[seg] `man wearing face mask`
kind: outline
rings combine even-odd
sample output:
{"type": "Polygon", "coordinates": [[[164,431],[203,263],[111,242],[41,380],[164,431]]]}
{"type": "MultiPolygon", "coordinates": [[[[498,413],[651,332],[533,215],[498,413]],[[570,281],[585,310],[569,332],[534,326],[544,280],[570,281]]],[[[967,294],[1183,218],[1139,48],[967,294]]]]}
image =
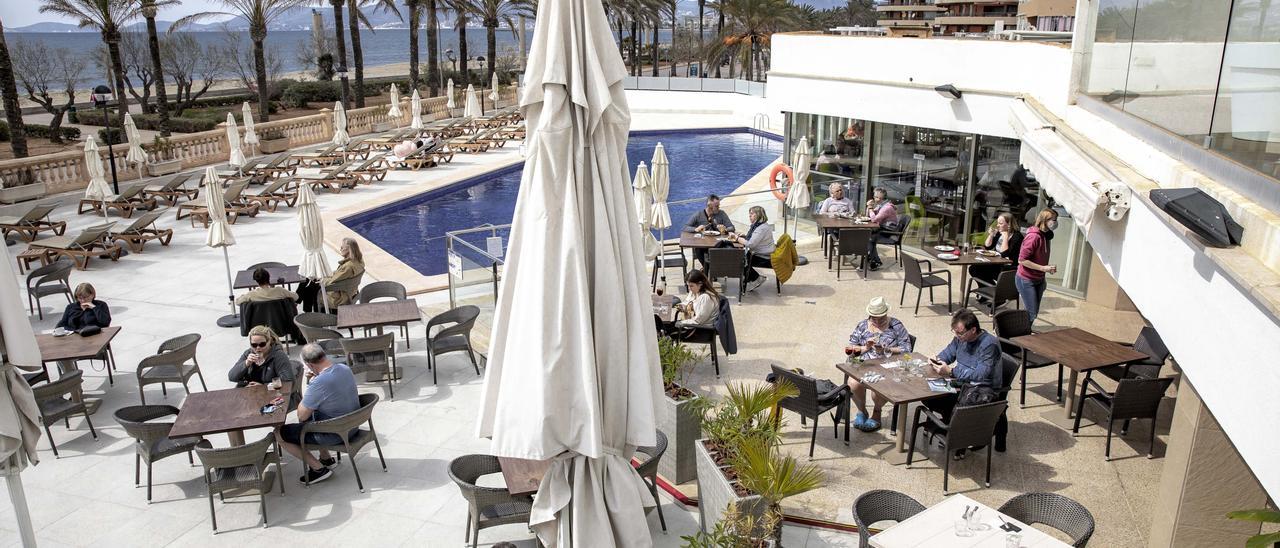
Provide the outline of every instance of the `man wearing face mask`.
{"type": "Polygon", "coordinates": [[[1035,223],[1028,231],[1023,239],[1018,256],[1018,264],[1015,280],[1015,284],[1020,298],[1030,317],[1031,322],[1034,322],[1038,314],[1046,285],[1045,275],[1057,273],[1057,266],[1048,264],[1050,256],[1050,242],[1057,225],[1058,213],[1052,209],[1046,208],[1037,215],[1035,223]]]}

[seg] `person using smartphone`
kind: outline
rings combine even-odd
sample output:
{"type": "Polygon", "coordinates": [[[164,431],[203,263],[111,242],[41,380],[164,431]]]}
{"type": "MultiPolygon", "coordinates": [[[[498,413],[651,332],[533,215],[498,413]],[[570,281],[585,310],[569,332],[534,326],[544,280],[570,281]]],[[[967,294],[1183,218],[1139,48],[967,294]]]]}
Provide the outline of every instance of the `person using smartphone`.
{"type": "MultiPolygon", "coordinates": [[[[269,327],[262,325],[251,329],[249,335],[249,346],[228,373],[228,379],[240,387],[271,383],[273,379],[278,378],[285,384],[295,381],[295,369],[275,334],[269,327]]],[[[300,399],[300,393],[295,390],[291,396],[288,409],[294,409],[300,399]]]]}
{"type": "MultiPolygon", "coordinates": [[[[911,337],[902,322],[889,315],[889,305],[883,297],[877,296],[870,301],[866,308],[867,318],[858,323],[849,338],[849,344],[844,348],[848,355],[857,355],[864,359],[875,359],[912,351],[911,337]]],[[[889,401],[877,393],[873,393],[873,401],[870,416],[866,407],[867,385],[851,377],[847,383],[850,388],[856,414],[852,425],[861,432],[873,432],[881,428],[882,414],[881,409],[889,401]]]]}
{"type": "MultiPolygon", "coordinates": [[[[952,316],[951,325],[954,338],[936,357],[930,359],[934,373],[961,381],[967,385],[978,385],[998,389],[1003,387],[1000,346],[997,338],[980,327],[978,319],[972,311],[965,309],[957,312],[952,316]]],[[[951,394],[947,396],[925,400],[925,405],[949,420],[950,414],[958,401],[958,394],[951,394]]]]}

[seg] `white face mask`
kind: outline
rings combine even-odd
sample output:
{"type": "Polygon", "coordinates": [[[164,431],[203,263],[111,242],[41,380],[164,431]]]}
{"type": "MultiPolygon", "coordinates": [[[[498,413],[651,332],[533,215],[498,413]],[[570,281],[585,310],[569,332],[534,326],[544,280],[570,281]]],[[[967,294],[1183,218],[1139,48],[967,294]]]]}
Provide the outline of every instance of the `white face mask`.
{"type": "Polygon", "coordinates": [[[1047,226],[1050,231],[1055,230],[1058,226],[1058,221],[1056,220],[1052,220],[1047,223],[1047,226]]]}

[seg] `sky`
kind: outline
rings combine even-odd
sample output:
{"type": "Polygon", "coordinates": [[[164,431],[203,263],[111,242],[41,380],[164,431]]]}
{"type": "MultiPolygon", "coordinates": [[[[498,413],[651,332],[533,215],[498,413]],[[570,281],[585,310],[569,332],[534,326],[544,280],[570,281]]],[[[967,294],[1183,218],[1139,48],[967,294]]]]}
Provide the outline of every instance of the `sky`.
{"type": "MultiPolygon", "coordinates": [[[[27,26],[38,22],[55,21],[75,24],[76,21],[58,18],[50,14],[42,14],[38,11],[42,3],[36,0],[0,0],[0,19],[6,28],[27,26]]],[[[157,18],[171,21],[190,14],[208,11],[221,11],[221,4],[212,0],[183,0],[180,5],[161,9],[157,18]]]]}

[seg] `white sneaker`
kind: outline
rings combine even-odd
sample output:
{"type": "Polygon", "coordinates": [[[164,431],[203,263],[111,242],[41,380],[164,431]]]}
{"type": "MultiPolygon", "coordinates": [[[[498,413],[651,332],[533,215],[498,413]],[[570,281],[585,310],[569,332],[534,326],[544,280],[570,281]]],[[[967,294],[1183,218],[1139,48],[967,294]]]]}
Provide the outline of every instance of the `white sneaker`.
{"type": "Polygon", "coordinates": [[[748,292],[752,292],[763,284],[767,280],[767,276],[760,276],[757,280],[751,283],[748,287],[748,292]]]}

